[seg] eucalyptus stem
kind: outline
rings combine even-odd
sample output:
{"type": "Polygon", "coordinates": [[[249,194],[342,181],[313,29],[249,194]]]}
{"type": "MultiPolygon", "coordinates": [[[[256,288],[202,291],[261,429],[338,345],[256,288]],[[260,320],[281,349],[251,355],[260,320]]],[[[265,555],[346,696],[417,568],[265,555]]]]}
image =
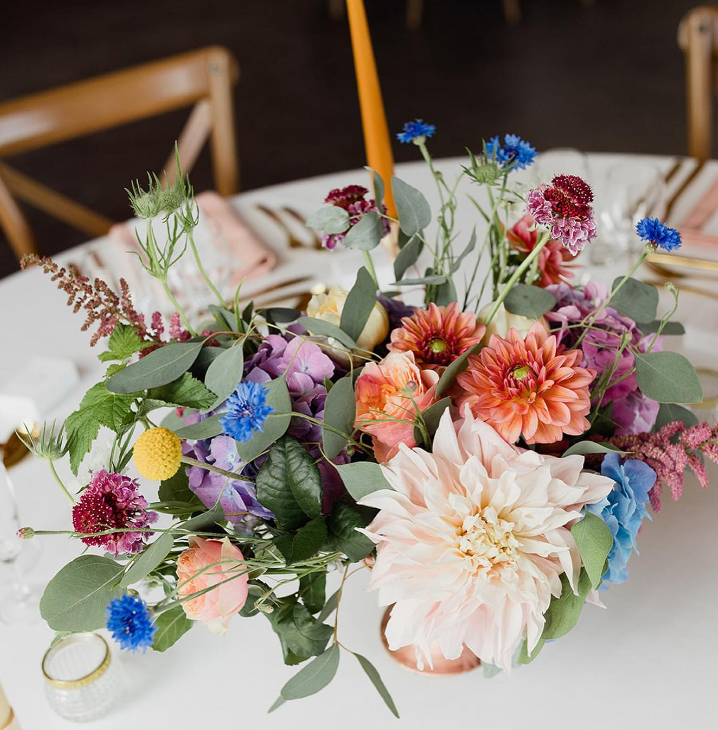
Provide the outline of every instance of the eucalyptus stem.
{"type": "Polygon", "coordinates": [[[531,252],[517,269],[507,282],[503,290],[495,301],[488,315],[483,323],[487,325],[489,324],[497,312],[506,297],[516,283],[537,257],[548,241],[550,236],[550,232],[545,232],[531,252]]]}
{"type": "Polygon", "coordinates": [[[217,299],[220,307],[224,307],[226,303],[219,291],[207,274],[202,263],[194,240],[193,231],[190,227],[187,231],[187,236],[199,271],[202,277],[217,299]]]}
{"type": "Polygon", "coordinates": [[[215,466],[215,465],[200,461],[188,456],[181,456],[181,462],[191,466],[199,467],[199,468],[214,472],[231,479],[249,482],[255,482],[254,478],[228,471],[215,466]]]}
{"type": "Polygon", "coordinates": [[[61,479],[58,474],[55,468],[52,460],[48,460],[49,467],[54,478],[60,487],[71,503],[71,504],[75,505],[75,501],[73,497],[66,487],[61,479]]]}

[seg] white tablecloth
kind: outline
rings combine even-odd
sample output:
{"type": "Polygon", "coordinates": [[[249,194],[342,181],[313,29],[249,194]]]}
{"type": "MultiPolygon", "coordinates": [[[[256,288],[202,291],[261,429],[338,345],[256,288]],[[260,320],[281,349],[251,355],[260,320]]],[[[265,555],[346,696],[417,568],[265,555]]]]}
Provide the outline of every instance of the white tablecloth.
{"type": "MultiPolygon", "coordinates": [[[[664,510],[650,523],[646,523],[639,538],[641,554],[630,559],[630,581],[603,594],[608,610],[587,606],[575,631],[545,649],[538,661],[513,673],[485,681],[480,671],[452,678],[423,677],[405,672],[383,651],[379,636],[380,609],[373,594],[365,593],[366,570],[354,576],[347,586],[340,619],[340,641],[368,656],[379,669],[401,712],[403,726],[417,728],[455,727],[608,728],[717,728],[713,694],[718,678],[718,540],[718,473],[713,469],[713,486],[704,491],[688,476],[684,497],[678,504],[664,497],[664,510]]],[[[213,636],[198,625],[168,653],[124,654],[120,657],[131,686],[123,705],[105,718],[87,726],[99,729],[172,727],[176,728],[260,726],[264,728],[337,726],[349,730],[392,726],[393,720],[353,657],[344,654],[334,683],[318,695],[285,705],[270,716],[265,715],[284,682],[298,670],[282,665],[280,647],[265,618],[235,619],[225,639],[213,636]]],[[[34,354],[71,358],[81,370],[82,386],[58,408],[58,418],[68,414],[101,371],[87,334],[79,332],[80,319],[64,306],[64,297],[40,271],[32,270],[0,281],[0,383],[22,368],[34,354]]],[[[53,634],[42,622],[30,627],[0,627],[0,679],[25,730],[48,730],[74,727],[53,713],[44,699],[40,660],[53,634]]],[[[261,221],[252,207],[259,202],[271,207],[289,204],[306,213],[316,209],[329,188],[367,180],[365,171],[351,171],[257,190],[236,197],[237,209],[281,250],[281,232],[261,221]]],[[[43,464],[28,459],[11,471],[19,496],[22,521],[37,528],[68,529],[68,505],[43,464]]],[[[678,313],[692,329],[669,344],[710,365],[718,343],[716,303],[696,300],[678,313]]],[[[42,559],[30,578],[43,583],[80,551],[80,545],[62,537],[42,539],[42,559]]],[[[432,180],[422,164],[400,165],[396,174],[423,190],[434,203],[432,180]]],[[[715,179],[718,163],[711,163],[680,202],[677,220],[715,179]]],[[[624,157],[592,155],[589,162],[598,197],[606,167],[624,157]]],[[[458,214],[458,226],[467,234],[477,220],[468,201],[458,214]]],[[[319,253],[312,270],[329,277],[329,254],[319,253]]],[[[452,178],[462,160],[439,161],[436,166],[452,178]]],[[[610,282],[616,274],[615,269],[592,272],[610,282]]],[[[672,160],[651,158],[665,170],[672,160]]],[[[73,250],[62,257],[67,260],[80,255],[73,250]]],[[[0,580],[8,584],[8,573],[0,573],[0,580]]]]}

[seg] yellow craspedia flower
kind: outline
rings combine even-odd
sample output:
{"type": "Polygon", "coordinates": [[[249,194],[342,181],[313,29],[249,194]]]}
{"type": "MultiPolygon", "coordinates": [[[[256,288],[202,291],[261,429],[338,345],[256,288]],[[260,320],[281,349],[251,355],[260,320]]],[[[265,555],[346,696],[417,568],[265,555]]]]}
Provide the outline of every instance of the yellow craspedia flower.
{"type": "Polygon", "coordinates": [[[175,475],[180,466],[182,453],[180,438],[173,432],[165,428],[158,427],[149,429],[142,433],[135,443],[133,449],[133,457],[138,472],[144,477],[151,480],[159,481],[168,479],[175,475]]]}

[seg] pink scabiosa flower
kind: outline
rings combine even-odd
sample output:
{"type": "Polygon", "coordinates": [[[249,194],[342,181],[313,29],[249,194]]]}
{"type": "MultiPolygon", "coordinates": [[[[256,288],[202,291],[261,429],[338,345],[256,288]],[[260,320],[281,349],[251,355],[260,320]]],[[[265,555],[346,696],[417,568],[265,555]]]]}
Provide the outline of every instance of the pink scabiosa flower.
{"type": "Polygon", "coordinates": [[[560,240],[572,255],[577,255],[591,239],[596,236],[596,227],[591,206],[593,194],[589,185],[580,177],[573,175],[556,175],[550,184],[543,184],[529,192],[527,199],[527,212],[540,224],[550,229],[552,238],[560,240]]]}
{"type": "Polygon", "coordinates": [[[400,444],[398,453],[381,468],[392,489],[375,491],[359,502],[380,511],[364,533],[377,544],[377,556],[369,588],[378,590],[380,605],[394,605],[385,633],[392,651],[412,644],[431,663],[431,647],[437,643],[446,659],[458,659],[465,645],[483,661],[510,672],[514,653],[526,638],[529,652],[539,643],[551,597],[562,593],[561,574],[565,573],[572,589],[576,590],[582,560],[570,530],[586,504],[599,502],[613,490],[612,479],[583,470],[583,456],[558,458],[518,449],[506,443],[492,427],[474,418],[467,406],[463,422],[454,425],[447,410],[434,437],[432,453],[400,444]]]}
{"type": "MultiPolygon", "coordinates": [[[[345,209],[349,215],[350,228],[356,224],[366,213],[373,211],[385,213],[386,209],[383,205],[379,208],[374,200],[364,198],[369,193],[368,189],[360,185],[350,185],[343,188],[331,190],[323,202],[345,209]]],[[[347,232],[332,234],[327,234],[322,237],[322,243],[327,249],[332,250],[340,243],[344,241],[347,232]]],[[[390,232],[389,221],[382,217],[384,236],[390,232]]]]}
{"type": "Polygon", "coordinates": [[[148,504],[145,498],[138,492],[139,482],[121,474],[109,472],[103,469],[93,475],[89,485],[73,508],[72,515],[74,530],[79,533],[98,533],[117,528],[127,531],[84,537],[80,538],[83,543],[89,546],[100,547],[115,556],[140,552],[153,533],[148,531],[143,531],[158,519],[157,513],[147,510],[148,504]]]}
{"type": "Polygon", "coordinates": [[[591,426],[586,418],[591,406],[588,386],[595,376],[595,371],[580,367],[582,353],[579,349],[567,350],[538,322],[530,330],[524,339],[516,329],[509,330],[505,339],[495,334],[478,355],[469,356],[467,370],[457,376],[457,383],[463,393],[458,396],[459,405],[468,404],[474,415],[490,424],[510,443],[515,443],[521,435],[528,444],[557,442],[566,434],[579,436],[591,426]]]}
{"type": "Polygon", "coordinates": [[[443,369],[472,346],[480,342],[485,332],[485,326],[479,323],[473,311],[461,312],[456,301],[446,306],[438,306],[432,302],[427,309],[415,309],[412,315],[402,319],[402,327],[392,331],[388,350],[394,352],[413,352],[417,363],[433,369],[443,369]]]}
{"type": "Polygon", "coordinates": [[[427,369],[422,370],[417,366],[413,352],[392,352],[379,363],[368,363],[357,380],[355,392],[356,398],[356,414],[355,427],[373,436],[376,459],[381,462],[393,456],[399,443],[415,445],[413,437],[417,409],[422,413],[432,404],[439,375],[434,371],[427,369]]]}

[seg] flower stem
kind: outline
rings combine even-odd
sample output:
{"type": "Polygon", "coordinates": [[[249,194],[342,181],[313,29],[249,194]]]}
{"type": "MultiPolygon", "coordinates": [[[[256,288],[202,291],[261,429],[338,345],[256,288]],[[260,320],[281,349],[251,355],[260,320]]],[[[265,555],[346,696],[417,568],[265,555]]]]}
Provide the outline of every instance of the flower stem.
{"type": "Polygon", "coordinates": [[[64,493],[72,504],[74,505],[75,501],[73,497],[64,484],[60,478],[55,468],[52,460],[47,460],[52,474],[56,481],[59,485],[64,493]]]}
{"type": "Polygon", "coordinates": [[[165,278],[160,279],[160,280],[164,290],[171,302],[173,306],[178,313],[185,328],[190,334],[192,337],[196,337],[197,334],[190,324],[183,310],[172,293],[165,278]]]}
{"type": "Polygon", "coordinates": [[[549,240],[550,232],[545,232],[540,239],[535,247],[513,274],[507,282],[503,290],[495,301],[488,315],[484,321],[485,326],[489,324],[497,312],[506,297],[513,287],[538,256],[540,252],[549,240]]]}
{"type": "Polygon", "coordinates": [[[217,473],[233,480],[252,482],[256,481],[251,477],[250,477],[225,470],[208,463],[200,461],[188,456],[181,456],[181,462],[191,466],[199,467],[199,468],[217,473]]]}
{"type": "Polygon", "coordinates": [[[220,307],[224,307],[226,303],[224,299],[217,288],[211,280],[205,270],[200,257],[195,243],[192,228],[187,231],[187,236],[199,271],[202,277],[217,299],[220,307]]]}

